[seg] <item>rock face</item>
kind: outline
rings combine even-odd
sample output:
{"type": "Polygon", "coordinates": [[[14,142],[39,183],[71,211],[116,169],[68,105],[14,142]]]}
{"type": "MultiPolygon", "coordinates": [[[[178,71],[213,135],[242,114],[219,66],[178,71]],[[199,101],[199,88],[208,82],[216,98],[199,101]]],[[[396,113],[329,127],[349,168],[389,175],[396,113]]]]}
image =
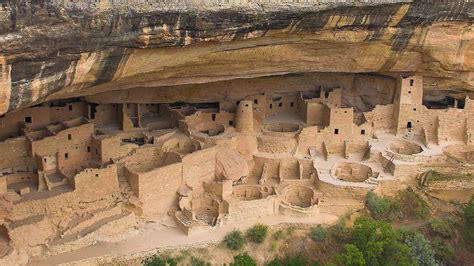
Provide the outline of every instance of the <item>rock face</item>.
{"type": "MultiPolygon", "coordinates": [[[[2,3],[0,11],[0,63],[2,71],[0,82],[0,114],[53,99],[93,95],[98,93],[121,90],[127,93],[144,89],[156,91],[166,88],[180,89],[189,85],[297,73],[378,73],[393,77],[406,72],[425,75],[425,88],[429,90],[451,90],[474,91],[474,50],[472,26],[474,3],[467,1],[377,1],[381,4],[351,2],[332,4],[314,0],[296,4],[291,1],[212,1],[208,0],[171,2],[135,0],[129,1],[104,0],[96,1],[48,1],[16,0],[2,3]]],[[[183,93],[186,101],[193,101],[192,95],[183,93]]],[[[127,101],[122,97],[116,101],[127,101]]]]}

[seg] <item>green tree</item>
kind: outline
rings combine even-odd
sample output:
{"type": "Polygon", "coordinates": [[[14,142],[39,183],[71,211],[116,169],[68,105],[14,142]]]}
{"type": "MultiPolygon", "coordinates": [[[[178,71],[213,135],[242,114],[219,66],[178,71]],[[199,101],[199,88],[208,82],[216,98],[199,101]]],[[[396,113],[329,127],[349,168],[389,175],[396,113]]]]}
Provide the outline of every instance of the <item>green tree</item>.
{"type": "Polygon", "coordinates": [[[255,260],[246,252],[238,255],[234,256],[234,262],[229,265],[233,266],[256,266],[257,264],[255,260]]]}
{"type": "Polygon", "coordinates": [[[250,240],[251,241],[255,243],[262,243],[265,239],[268,233],[268,226],[263,224],[256,224],[256,225],[248,230],[247,235],[247,236],[250,240]]]}
{"type": "Polygon", "coordinates": [[[345,244],[345,252],[336,256],[336,261],[337,265],[346,266],[365,266],[366,264],[363,254],[356,246],[351,244],[347,244],[346,246],[345,244]]]}
{"type": "Polygon", "coordinates": [[[412,257],[417,265],[422,266],[434,266],[439,265],[435,258],[435,253],[430,244],[428,240],[422,234],[415,231],[407,230],[401,230],[400,233],[402,242],[409,247],[410,251],[411,251],[412,257]]]}
{"type": "Polygon", "coordinates": [[[407,246],[399,241],[399,236],[398,232],[392,229],[391,225],[382,221],[377,221],[367,217],[359,217],[355,222],[352,235],[353,239],[353,243],[363,254],[368,265],[414,265],[410,250],[407,246]]]}
{"type": "Polygon", "coordinates": [[[242,248],[246,243],[246,241],[242,232],[238,230],[234,229],[234,230],[225,236],[224,242],[228,248],[234,250],[238,250],[242,248]]]}
{"type": "Polygon", "coordinates": [[[435,238],[432,242],[433,248],[435,251],[435,255],[437,259],[438,260],[444,264],[450,265],[454,257],[454,249],[450,244],[443,241],[439,238],[435,238]]]}

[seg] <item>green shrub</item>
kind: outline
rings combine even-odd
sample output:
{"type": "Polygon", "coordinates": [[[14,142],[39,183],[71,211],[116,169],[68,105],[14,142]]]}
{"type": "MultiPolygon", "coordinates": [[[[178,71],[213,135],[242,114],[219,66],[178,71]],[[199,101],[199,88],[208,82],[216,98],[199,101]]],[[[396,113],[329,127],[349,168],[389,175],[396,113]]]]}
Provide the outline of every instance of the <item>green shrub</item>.
{"type": "Polygon", "coordinates": [[[342,242],[346,242],[350,237],[350,230],[346,225],[346,223],[344,219],[340,219],[337,224],[334,225],[329,228],[331,235],[338,240],[342,242]]]}
{"type": "Polygon", "coordinates": [[[466,224],[474,225],[474,196],[472,196],[470,201],[469,202],[466,207],[463,208],[463,214],[465,221],[466,224]]]}
{"type": "Polygon", "coordinates": [[[210,266],[211,264],[199,258],[197,258],[193,256],[192,258],[191,256],[191,266],[210,266]]]}
{"type": "Polygon", "coordinates": [[[246,241],[242,232],[239,230],[234,229],[233,231],[226,235],[225,239],[224,240],[225,243],[228,248],[234,250],[238,250],[242,248],[246,243],[246,241]]]}
{"type": "Polygon", "coordinates": [[[316,227],[311,228],[310,233],[310,237],[313,241],[320,242],[324,241],[326,238],[327,234],[327,230],[320,225],[319,225],[316,227]]]}
{"type": "Polygon", "coordinates": [[[283,238],[284,238],[284,232],[281,230],[279,230],[277,231],[272,234],[272,238],[275,240],[279,240],[283,238]]]}
{"type": "Polygon", "coordinates": [[[433,248],[435,252],[435,256],[437,260],[445,264],[450,265],[454,257],[454,248],[448,243],[446,243],[440,239],[435,239],[432,243],[433,248]]]}
{"type": "Polygon", "coordinates": [[[277,257],[269,263],[266,265],[271,266],[295,266],[308,265],[308,261],[306,257],[305,256],[301,254],[293,256],[288,254],[287,254],[282,258],[277,257]]]}
{"type": "Polygon", "coordinates": [[[294,225],[290,225],[287,229],[287,235],[290,236],[296,231],[297,227],[294,225]]]}
{"type": "Polygon", "coordinates": [[[473,195],[470,201],[467,205],[467,206],[463,208],[462,213],[463,213],[464,221],[463,227],[461,229],[463,237],[463,239],[465,243],[470,249],[474,251],[474,229],[473,231],[474,225],[474,197],[473,195]]]}
{"type": "Polygon", "coordinates": [[[278,242],[275,241],[277,240],[273,240],[272,242],[271,240],[270,247],[270,251],[276,251],[278,247],[278,242]]]}
{"type": "Polygon", "coordinates": [[[444,174],[436,171],[432,171],[431,175],[429,177],[429,181],[442,181],[459,180],[463,180],[470,179],[474,177],[471,173],[467,173],[451,174],[444,174]]]}
{"type": "Polygon", "coordinates": [[[434,266],[439,265],[435,258],[435,253],[427,239],[422,234],[415,231],[407,230],[401,230],[400,233],[402,242],[409,247],[413,258],[416,264],[420,266],[434,266]]]}
{"type": "Polygon", "coordinates": [[[247,236],[250,240],[251,241],[255,243],[262,243],[265,239],[268,233],[268,226],[263,224],[256,224],[254,227],[250,228],[247,232],[247,236]]]}
{"type": "Polygon", "coordinates": [[[393,212],[397,211],[402,218],[409,219],[426,219],[430,214],[430,210],[428,205],[426,201],[414,192],[412,188],[408,187],[406,190],[400,191],[397,194],[394,201],[392,201],[392,210],[393,212]]]}
{"type": "Polygon", "coordinates": [[[433,219],[430,223],[430,229],[433,234],[444,238],[451,238],[454,232],[453,223],[452,221],[445,219],[433,219]]]}
{"type": "Polygon", "coordinates": [[[176,266],[178,262],[178,260],[174,258],[166,256],[160,256],[162,255],[158,256],[154,256],[147,258],[146,259],[142,261],[142,265],[147,266],[176,266]]]}
{"type": "Polygon", "coordinates": [[[388,219],[391,211],[391,207],[390,200],[384,197],[381,197],[375,194],[375,193],[371,191],[367,193],[365,204],[374,219],[388,219]]]}
{"type": "Polygon", "coordinates": [[[238,255],[234,256],[234,262],[229,265],[234,266],[256,266],[257,264],[255,260],[250,256],[249,256],[247,252],[246,252],[238,255]]]}
{"type": "Polygon", "coordinates": [[[364,266],[367,264],[364,258],[363,254],[356,246],[351,244],[347,244],[346,246],[345,244],[345,249],[344,253],[336,255],[336,261],[337,265],[346,266],[364,266]]]}

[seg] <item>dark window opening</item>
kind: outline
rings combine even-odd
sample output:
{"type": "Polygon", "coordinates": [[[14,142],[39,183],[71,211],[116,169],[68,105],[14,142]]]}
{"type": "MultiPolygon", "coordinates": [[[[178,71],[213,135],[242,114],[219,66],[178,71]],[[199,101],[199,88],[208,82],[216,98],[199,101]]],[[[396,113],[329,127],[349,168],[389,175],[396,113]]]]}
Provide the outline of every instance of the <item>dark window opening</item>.
{"type": "Polygon", "coordinates": [[[412,79],[410,79],[410,86],[413,86],[414,84],[414,80],[412,79]]]}
{"type": "Polygon", "coordinates": [[[68,159],[69,158],[68,153],[65,153],[64,156],[65,159],[68,159]]]}
{"type": "Polygon", "coordinates": [[[273,106],[272,105],[271,103],[269,106],[269,107],[271,110],[273,106]]]}
{"type": "Polygon", "coordinates": [[[254,99],[254,104],[258,104],[258,99],[254,99]]]}
{"type": "Polygon", "coordinates": [[[68,140],[72,140],[72,135],[70,134],[68,134],[68,140]]]}
{"type": "Polygon", "coordinates": [[[413,111],[416,111],[416,108],[413,108],[413,111]]]}
{"type": "Polygon", "coordinates": [[[72,111],[73,108],[72,105],[69,105],[68,109],[69,107],[69,111],[72,111]]]}
{"type": "Polygon", "coordinates": [[[231,126],[233,126],[233,121],[231,119],[229,122],[230,127],[231,126]]]}
{"type": "Polygon", "coordinates": [[[24,118],[25,123],[32,123],[32,117],[30,116],[24,118]]]}
{"type": "Polygon", "coordinates": [[[411,129],[413,125],[412,126],[412,122],[408,122],[407,124],[407,128],[410,129],[411,129]]]}
{"type": "Polygon", "coordinates": [[[408,91],[409,94],[411,94],[411,91],[408,91]]]}
{"type": "Polygon", "coordinates": [[[338,135],[339,131],[339,129],[335,129],[334,132],[334,134],[338,135]]]}
{"type": "Polygon", "coordinates": [[[99,174],[95,174],[95,177],[99,177],[99,174]]]}
{"type": "MultiPolygon", "coordinates": [[[[90,109],[90,113],[89,118],[91,119],[95,119],[95,117],[97,110],[97,106],[99,105],[95,104],[90,104],[89,107],[90,109]]],[[[115,107],[114,105],[113,107],[115,107]]]]}
{"type": "Polygon", "coordinates": [[[290,102],[290,107],[294,107],[294,102],[290,102]]]}
{"type": "Polygon", "coordinates": [[[44,162],[47,162],[47,158],[44,158],[44,162]]]}
{"type": "Polygon", "coordinates": [[[329,91],[325,91],[325,98],[328,98],[329,96],[329,91]]]}
{"type": "Polygon", "coordinates": [[[278,106],[281,107],[284,105],[280,102],[278,106]]]}
{"type": "Polygon", "coordinates": [[[248,107],[250,105],[246,104],[245,103],[245,107],[248,107]]]}
{"type": "Polygon", "coordinates": [[[216,119],[216,114],[212,114],[211,117],[212,117],[212,121],[215,121],[216,119]]]}
{"type": "Polygon", "coordinates": [[[87,148],[87,152],[90,153],[91,151],[91,147],[89,145],[87,148]]]}
{"type": "Polygon", "coordinates": [[[365,129],[362,129],[361,131],[361,135],[365,135],[365,129]]]}

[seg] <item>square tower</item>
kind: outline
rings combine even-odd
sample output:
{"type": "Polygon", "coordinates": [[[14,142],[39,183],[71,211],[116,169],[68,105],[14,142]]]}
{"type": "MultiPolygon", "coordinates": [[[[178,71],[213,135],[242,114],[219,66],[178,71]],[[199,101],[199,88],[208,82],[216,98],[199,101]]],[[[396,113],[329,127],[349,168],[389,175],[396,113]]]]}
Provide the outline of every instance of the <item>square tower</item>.
{"type": "Polygon", "coordinates": [[[407,130],[414,131],[415,135],[422,129],[417,126],[416,118],[418,114],[422,109],[423,89],[423,76],[410,76],[408,77],[401,77],[399,80],[398,88],[394,103],[395,110],[394,114],[395,116],[394,118],[396,122],[396,134],[404,133],[407,130]]]}

